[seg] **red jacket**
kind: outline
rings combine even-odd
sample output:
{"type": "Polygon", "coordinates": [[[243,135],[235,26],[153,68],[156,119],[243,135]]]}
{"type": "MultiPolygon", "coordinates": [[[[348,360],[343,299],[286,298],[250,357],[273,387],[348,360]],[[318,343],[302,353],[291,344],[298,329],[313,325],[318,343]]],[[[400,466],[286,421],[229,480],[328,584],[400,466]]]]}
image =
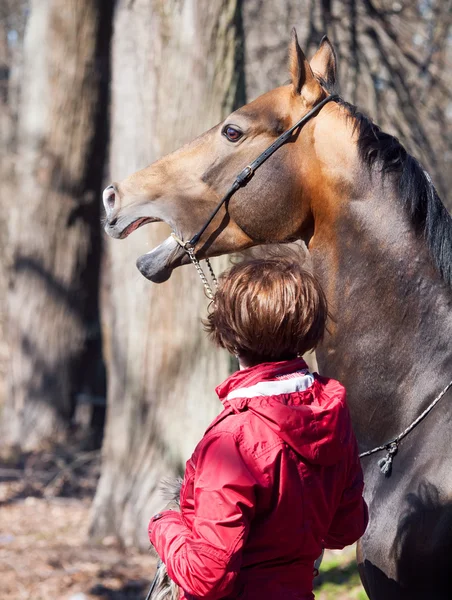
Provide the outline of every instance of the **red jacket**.
{"type": "Polygon", "coordinates": [[[341,548],[356,541],[364,533],[367,523],[367,507],[362,497],[363,478],[343,387],[337,381],[310,374],[303,360],[296,360],[263,364],[235,373],[216,389],[225,409],[210,426],[188,462],[181,492],[181,512],[165,511],[150,521],[149,537],[168,570],[169,575],[185,592],[184,598],[267,600],[312,600],[313,564],[323,548],[341,548]]]}

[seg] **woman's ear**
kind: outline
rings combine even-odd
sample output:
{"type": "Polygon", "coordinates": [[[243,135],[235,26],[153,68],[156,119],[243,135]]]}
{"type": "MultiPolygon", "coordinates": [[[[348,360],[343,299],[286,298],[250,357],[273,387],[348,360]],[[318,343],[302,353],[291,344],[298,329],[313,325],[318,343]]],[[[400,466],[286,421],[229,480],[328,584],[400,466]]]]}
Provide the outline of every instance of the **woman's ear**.
{"type": "Polygon", "coordinates": [[[302,95],[308,105],[314,104],[318,99],[321,94],[321,90],[320,86],[316,80],[309,64],[299,44],[295,27],[292,30],[292,37],[289,48],[289,65],[294,95],[302,95]]]}

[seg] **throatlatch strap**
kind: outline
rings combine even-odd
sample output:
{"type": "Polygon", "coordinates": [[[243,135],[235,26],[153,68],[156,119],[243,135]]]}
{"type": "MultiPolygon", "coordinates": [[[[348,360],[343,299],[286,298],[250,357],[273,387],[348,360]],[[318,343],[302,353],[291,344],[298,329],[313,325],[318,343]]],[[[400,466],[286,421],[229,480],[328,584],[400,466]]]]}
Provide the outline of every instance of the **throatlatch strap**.
{"type": "Polygon", "coordinates": [[[289,129],[282,134],[263,152],[251,163],[242,170],[237,176],[231,187],[211,214],[206,222],[200,230],[189,240],[188,244],[194,248],[196,244],[225,202],[229,200],[236,191],[241,187],[245,187],[257,169],[278,149],[289,140],[293,132],[304,125],[308,121],[327,103],[339,99],[339,95],[331,95],[324,99],[313,108],[289,129]]]}

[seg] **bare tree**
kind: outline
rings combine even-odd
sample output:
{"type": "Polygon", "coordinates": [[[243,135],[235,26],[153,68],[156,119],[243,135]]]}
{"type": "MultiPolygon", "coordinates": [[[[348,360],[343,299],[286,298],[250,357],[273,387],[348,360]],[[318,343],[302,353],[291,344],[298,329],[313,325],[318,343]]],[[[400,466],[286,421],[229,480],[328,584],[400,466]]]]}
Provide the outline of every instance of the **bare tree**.
{"type": "Polygon", "coordinates": [[[35,0],[31,4],[24,44],[20,99],[14,135],[16,139],[7,175],[7,185],[2,181],[2,212],[8,227],[7,232],[6,281],[5,332],[8,348],[8,371],[7,392],[0,425],[2,445],[28,449],[66,436],[74,406],[75,394],[84,382],[84,358],[92,336],[96,336],[98,270],[100,251],[99,204],[105,143],[105,111],[108,71],[102,79],[102,71],[107,64],[111,24],[112,3],[99,0],[50,0],[46,2],[35,0]]]}
{"type": "MultiPolygon", "coordinates": [[[[207,300],[195,270],[189,267],[178,270],[167,283],[156,286],[145,280],[135,268],[136,258],[168,236],[167,225],[153,225],[139,230],[124,241],[108,240],[105,273],[103,325],[109,382],[107,423],[103,452],[102,474],[93,507],[91,533],[95,537],[116,533],[124,543],[147,547],[147,523],[152,512],[162,507],[159,488],[162,477],[181,472],[187,459],[208,423],[221,408],[213,388],[229,374],[230,357],[210,347],[201,325],[201,317],[206,315],[207,300]]],[[[208,0],[123,0],[118,3],[114,21],[110,173],[113,180],[119,180],[182,144],[216,123],[238,103],[243,103],[242,35],[238,0],[225,0],[219,3],[208,0]]],[[[216,268],[226,263],[222,258],[216,268]]]]}

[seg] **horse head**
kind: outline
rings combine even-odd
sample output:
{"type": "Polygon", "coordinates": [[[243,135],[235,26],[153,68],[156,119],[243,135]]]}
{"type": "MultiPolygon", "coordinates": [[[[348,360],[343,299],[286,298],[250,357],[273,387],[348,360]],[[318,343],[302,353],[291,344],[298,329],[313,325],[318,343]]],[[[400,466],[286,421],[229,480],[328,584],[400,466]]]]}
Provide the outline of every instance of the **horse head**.
{"type": "MultiPolygon", "coordinates": [[[[118,183],[114,183],[105,189],[103,199],[107,217],[104,231],[114,238],[124,238],[138,228],[148,223],[162,221],[168,224],[179,239],[188,240],[199,231],[241,170],[251,162],[281,135],[327,96],[336,79],[336,57],[330,42],[325,38],[309,64],[300,47],[294,30],[289,49],[290,82],[267,93],[229,115],[225,120],[186,145],[118,183]]],[[[238,190],[220,210],[196,244],[195,251],[199,259],[239,251],[256,245],[310,238],[313,231],[313,195],[322,195],[327,182],[322,173],[322,153],[327,143],[316,141],[315,129],[323,122],[324,137],[334,144],[332,127],[327,125],[324,116],[332,110],[331,103],[307,123],[263,165],[246,186],[238,190]]],[[[138,259],[137,266],[143,275],[154,282],[166,281],[174,268],[190,261],[180,245],[171,236],[159,246],[138,259]]]]}

